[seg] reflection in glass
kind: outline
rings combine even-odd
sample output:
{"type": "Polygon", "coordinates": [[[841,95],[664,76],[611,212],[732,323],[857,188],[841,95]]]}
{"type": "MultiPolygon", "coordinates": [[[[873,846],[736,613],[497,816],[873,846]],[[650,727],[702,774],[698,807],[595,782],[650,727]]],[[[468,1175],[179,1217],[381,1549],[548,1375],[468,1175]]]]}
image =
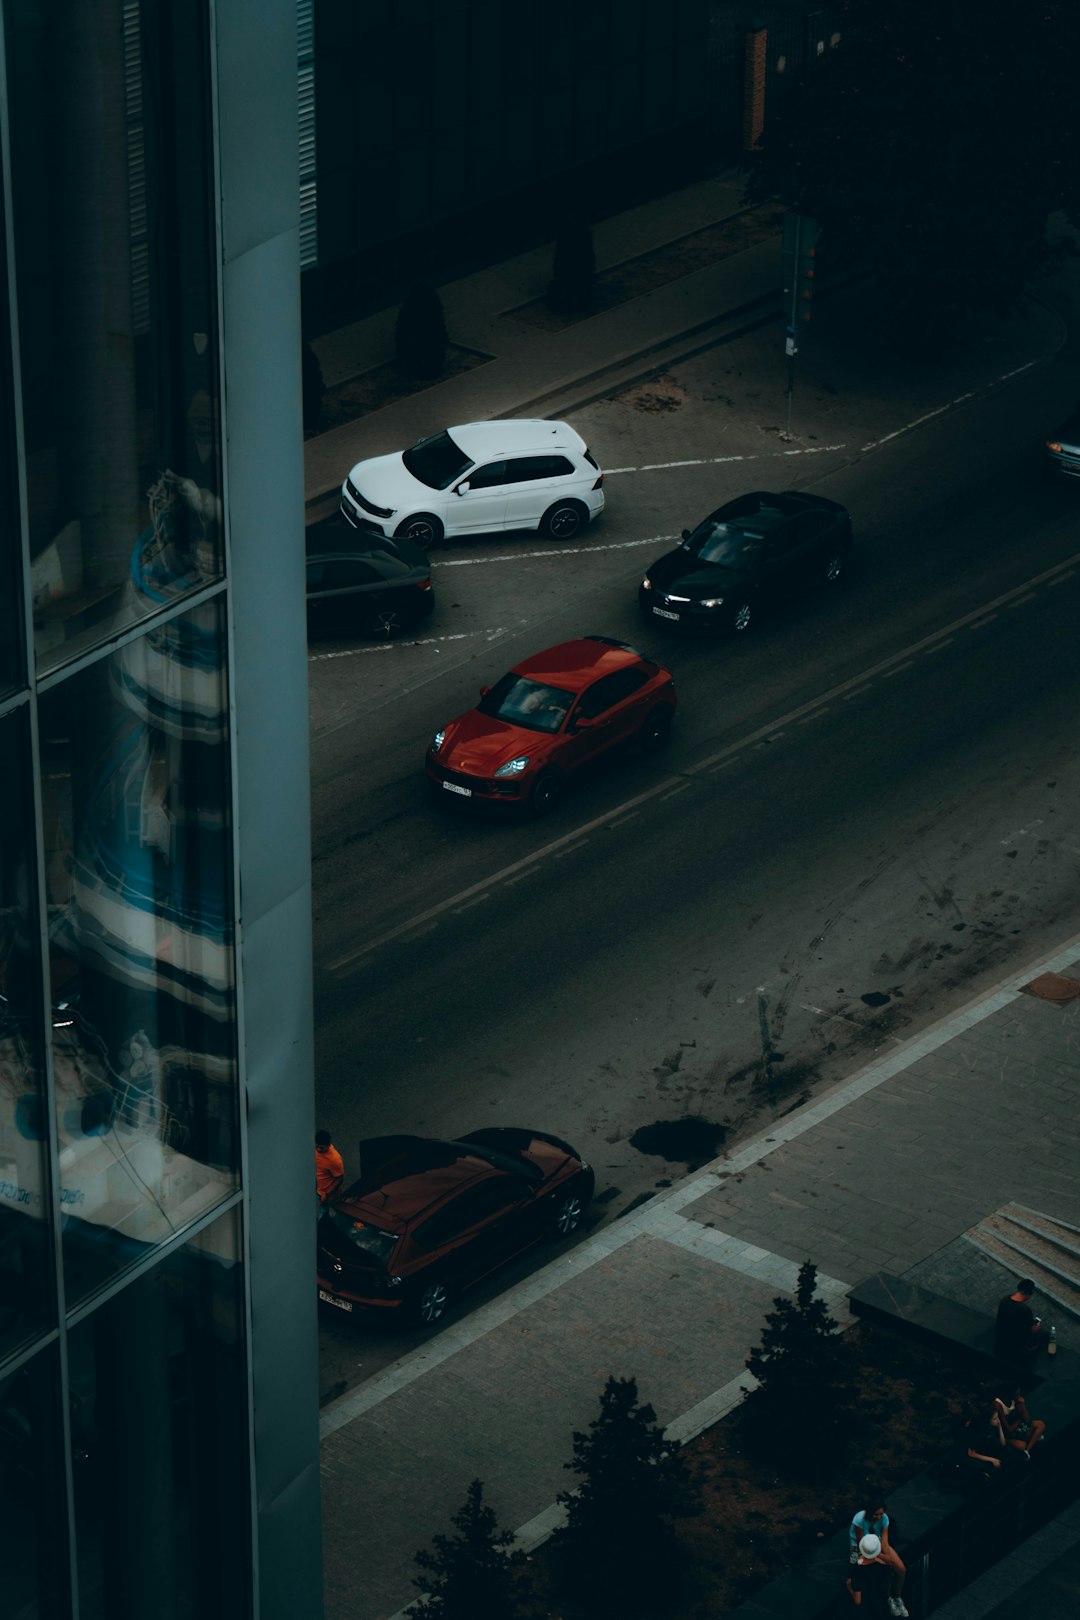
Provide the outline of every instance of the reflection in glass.
{"type": "MultiPolygon", "coordinates": [[[[8,283],[6,254],[0,245],[0,429],[0,696],[26,685],[23,638],[23,609],[20,560],[22,543],[18,495],[14,409],[14,383],[8,316],[8,283]]],[[[0,219],[3,215],[2,173],[0,174],[0,219]]]]}
{"type": "Polygon", "coordinates": [[[209,72],[206,5],[156,5],[129,0],[94,0],[94,4],[9,6],[5,9],[23,411],[35,648],[40,669],[51,667],[221,575],[220,470],[209,72]]]}
{"type": "Polygon", "coordinates": [[[20,710],[0,720],[0,1042],[0,1358],[47,1323],[52,1313],[51,1241],[46,1217],[48,1208],[41,1054],[41,982],[38,964],[38,934],[29,771],[29,739],[25,713],[20,710]]]}
{"type": "Polygon", "coordinates": [[[16,1372],[0,1378],[0,1524],[3,1536],[0,1572],[0,1595],[4,1620],[57,1620],[69,1612],[67,1538],[58,1505],[63,1499],[65,1489],[59,1418],[59,1369],[55,1344],[42,1350],[16,1372]]]}
{"type": "Polygon", "coordinates": [[[55,1007],[52,1035],[67,1296],[69,1305],[226,1197],[236,1187],[238,1166],[236,1074],[232,1024],[233,954],[227,831],[227,751],[223,614],[217,601],[161,624],[52,691],[40,703],[50,967],[55,1007]]]}
{"type": "Polygon", "coordinates": [[[100,1307],[68,1336],[72,1406],[88,1489],[76,1492],[80,1620],[243,1620],[249,1611],[246,1445],[241,1267],[239,1263],[238,1216],[234,1209],[100,1307]]]}

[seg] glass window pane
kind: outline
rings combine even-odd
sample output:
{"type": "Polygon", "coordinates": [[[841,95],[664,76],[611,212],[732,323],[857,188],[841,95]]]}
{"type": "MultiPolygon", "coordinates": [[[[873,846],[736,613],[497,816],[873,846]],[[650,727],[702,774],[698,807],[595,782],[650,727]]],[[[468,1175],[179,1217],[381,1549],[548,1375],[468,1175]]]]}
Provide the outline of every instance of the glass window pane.
{"type": "MultiPolygon", "coordinates": [[[[21,586],[21,539],[14,414],[14,384],[8,314],[8,283],[6,255],[0,242],[0,696],[26,685],[23,637],[23,604],[21,586]]],[[[0,220],[3,216],[3,189],[0,183],[0,220]]]]}
{"type": "Polygon", "coordinates": [[[42,995],[30,777],[30,746],[26,713],[18,711],[0,720],[0,940],[0,1358],[54,1319],[51,1255],[52,1243],[48,1220],[48,1183],[44,1140],[47,1136],[42,1089],[42,995]]]}
{"type": "Polygon", "coordinates": [[[4,1615],[23,1620],[61,1620],[70,1613],[70,1584],[67,1534],[64,1511],[65,1485],[61,1441],[58,1355],[54,1344],[44,1349],[16,1372],[0,1378],[0,1522],[3,1538],[1,1582],[4,1615]]]}
{"type": "Polygon", "coordinates": [[[243,1300],[237,1213],[234,1209],[102,1306],[68,1335],[72,1413],[77,1413],[90,1490],[76,1494],[80,1620],[243,1620],[250,1610],[246,1395],[242,1326],[243,1300]]]}
{"type": "Polygon", "coordinates": [[[220,576],[222,564],[215,268],[206,5],[161,6],[97,0],[93,5],[6,7],[11,163],[35,646],[40,669],[49,668],[220,576]]]}
{"type": "Polygon", "coordinates": [[[236,1072],[232,1020],[234,986],[223,614],[217,600],[171,620],[56,687],[39,702],[53,1018],[53,1051],[67,1300],[73,1303],[234,1191],[238,1166],[236,1072]]]}

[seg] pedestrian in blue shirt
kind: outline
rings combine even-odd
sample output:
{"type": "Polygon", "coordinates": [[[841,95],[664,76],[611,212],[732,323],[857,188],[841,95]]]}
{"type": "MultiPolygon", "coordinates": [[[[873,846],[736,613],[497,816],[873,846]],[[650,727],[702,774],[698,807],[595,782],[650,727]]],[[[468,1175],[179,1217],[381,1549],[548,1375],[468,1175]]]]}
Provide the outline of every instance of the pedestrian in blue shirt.
{"type": "Polygon", "coordinates": [[[891,1616],[905,1617],[909,1614],[902,1597],[906,1566],[890,1542],[889,1533],[890,1519],[881,1496],[875,1493],[868,1498],[871,1505],[858,1511],[853,1517],[849,1528],[850,1562],[857,1566],[863,1557],[862,1543],[870,1537],[879,1543],[879,1550],[874,1560],[885,1566],[888,1572],[888,1608],[891,1616]]]}

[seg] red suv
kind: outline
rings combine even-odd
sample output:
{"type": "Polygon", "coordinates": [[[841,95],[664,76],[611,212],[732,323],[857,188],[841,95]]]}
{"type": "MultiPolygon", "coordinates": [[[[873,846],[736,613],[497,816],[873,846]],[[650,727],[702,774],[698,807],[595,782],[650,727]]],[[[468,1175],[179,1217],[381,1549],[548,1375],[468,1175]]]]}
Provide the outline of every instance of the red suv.
{"type": "Polygon", "coordinates": [[[677,704],[672,674],[628,644],[600,636],[589,636],[554,646],[521,662],[493,687],[481,689],[480,703],[436,732],[426,756],[425,767],[433,797],[520,805],[536,816],[552,810],[566,780],[578,770],[626,741],[634,741],[646,752],[656,751],[666,743],[677,704]]]}
{"type": "Polygon", "coordinates": [[[594,1192],[594,1172],[564,1140],[542,1132],[516,1128],[486,1127],[454,1142],[409,1136],[379,1138],[360,1144],[362,1175],[347,1191],[329,1201],[318,1226],[318,1292],[320,1301],[349,1313],[358,1308],[410,1316],[427,1325],[442,1317],[450,1298],[544,1236],[566,1237],[577,1228],[594,1192]]]}

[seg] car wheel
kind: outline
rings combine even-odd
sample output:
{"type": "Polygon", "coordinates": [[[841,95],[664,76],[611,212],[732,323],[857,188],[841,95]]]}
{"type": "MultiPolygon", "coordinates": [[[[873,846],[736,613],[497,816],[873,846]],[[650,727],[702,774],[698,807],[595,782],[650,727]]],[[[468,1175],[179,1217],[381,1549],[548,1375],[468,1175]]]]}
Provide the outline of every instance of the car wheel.
{"type": "Polygon", "coordinates": [[[823,573],[824,580],[828,584],[834,584],[840,581],[843,574],[846,561],[845,552],[837,550],[827,555],[824,566],[823,573]]]}
{"type": "Polygon", "coordinates": [[[564,1238],[570,1236],[580,1225],[586,1206],[578,1193],[572,1191],[563,1195],[555,1205],[552,1214],[552,1231],[555,1238],[564,1238]]]}
{"type": "Polygon", "coordinates": [[[541,773],[531,791],[528,803],[530,814],[536,817],[545,816],[553,810],[561,797],[562,789],[562,780],[556,772],[548,770],[541,773]]]}
{"type": "Polygon", "coordinates": [[[404,629],[404,622],[399,612],[392,609],[380,609],[375,613],[370,621],[370,632],[375,638],[390,639],[404,629]]]}
{"type": "Polygon", "coordinates": [[[545,513],[540,525],[540,532],[549,539],[560,540],[567,540],[575,536],[587,520],[587,510],[575,501],[569,500],[556,503],[545,513]]]}
{"type": "Polygon", "coordinates": [[[413,1303],[413,1312],[417,1321],[422,1325],[432,1325],[440,1320],[447,1310],[450,1300],[450,1290],[443,1280],[436,1278],[425,1285],[415,1297],[413,1303]]]}
{"type": "Polygon", "coordinates": [[[430,514],[421,513],[413,516],[399,525],[395,532],[396,537],[409,539],[426,551],[441,541],[444,534],[443,526],[439,519],[430,514]]]}
{"type": "Polygon", "coordinates": [[[650,754],[658,752],[669,742],[673,717],[671,709],[665,706],[659,706],[648,715],[639,734],[639,744],[643,752],[650,754]]]}
{"type": "Polygon", "coordinates": [[[747,599],[743,599],[734,606],[731,621],[731,626],[733,631],[738,634],[746,633],[751,627],[753,619],[753,610],[751,602],[747,599]]]}

